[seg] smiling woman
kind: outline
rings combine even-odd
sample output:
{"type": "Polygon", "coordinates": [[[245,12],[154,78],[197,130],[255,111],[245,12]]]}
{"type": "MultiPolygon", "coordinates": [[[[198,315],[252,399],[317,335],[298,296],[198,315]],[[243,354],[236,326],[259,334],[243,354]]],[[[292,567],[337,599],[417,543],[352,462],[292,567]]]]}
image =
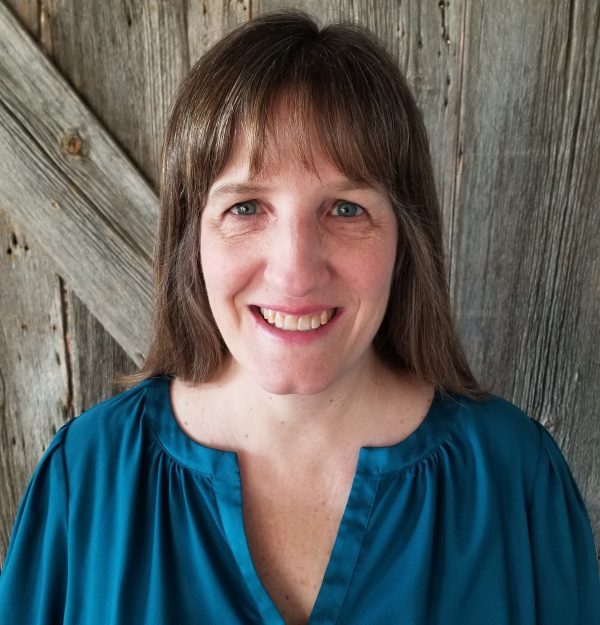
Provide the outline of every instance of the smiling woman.
{"type": "MultiPolygon", "coordinates": [[[[146,361],[137,375],[122,378],[130,384],[163,372],[195,385],[215,378],[231,352],[215,320],[200,261],[202,222],[214,223],[218,210],[222,236],[238,239],[268,222],[281,227],[283,213],[273,210],[255,194],[275,191],[265,187],[265,181],[279,170],[280,186],[286,187],[285,174],[296,170],[296,185],[304,185],[299,175],[320,177],[328,167],[330,201],[353,201],[362,217],[340,227],[348,238],[362,239],[368,231],[371,243],[386,230],[397,235],[386,309],[373,338],[373,350],[390,368],[408,370],[440,389],[462,393],[476,400],[486,397],[488,389],[482,389],[472,375],[456,335],[445,276],[442,229],[425,128],[407,83],[395,62],[372,34],[354,24],[332,25],[321,30],[297,11],[263,16],[232,32],[205,54],[182,83],[175,99],[164,143],[161,188],[161,211],[156,253],[156,301],[154,339],[146,361]],[[251,224],[241,222],[241,211],[255,215],[251,224]],[[374,205],[371,212],[358,201],[363,199],[374,205]]],[[[300,272],[311,267],[295,262],[288,254],[304,241],[290,231],[285,253],[276,262],[294,269],[285,280],[301,280],[300,272]]],[[[305,306],[323,293],[295,296],[280,287],[276,298],[305,306]]],[[[282,235],[273,225],[267,232],[284,246],[282,235]]],[[[321,226],[321,234],[332,235],[335,230],[321,226]]],[[[280,307],[290,302],[267,301],[280,307]]],[[[356,260],[362,247],[353,246],[356,260]]]]}
{"type": "Polygon", "coordinates": [[[334,625],[585,625],[600,622],[600,591],[593,539],[587,512],[567,464],[549,433],[514,405],[480,387],[470,371],[455,331],[445,275],[442,230],[425,130],[409,87],[395,62],[370,32],[349,23],[320,28],[303,12],[286,11],[263,15],[232,31],[199,60],[176,93],[163,146],[160,219],[155,249],[155,322],[151,351],[137,375],[122,378],[130,388],[63,426],[44,455],[21,505],[0,583],[0,622],[17,624],[201,623],[205,624],[334,625]]]}

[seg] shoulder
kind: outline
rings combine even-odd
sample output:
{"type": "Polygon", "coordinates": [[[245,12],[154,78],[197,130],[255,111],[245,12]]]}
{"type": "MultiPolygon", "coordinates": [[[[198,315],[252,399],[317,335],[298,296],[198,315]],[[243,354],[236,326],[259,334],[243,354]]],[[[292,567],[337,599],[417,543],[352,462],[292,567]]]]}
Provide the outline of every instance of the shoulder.
{"type": "Polygon", "coordinates": [[[475,401],[461,395],[452,395],[448,401],[455,402],[453,434],[454,439],[460,441],[463,447],[478,458],[478,465],[486,470],[506,472],[514,476],[521,474],[528,483],[533,483],[544,444],[551,437],[544,427],[515,404],[497,395],[492,395],[484,401],[475,401]]]}
{"type": "Polygon", "coordinates": [[[468,431],[486,439],[492,438],[497,444],[501,443],[522,446],[532,446],[539,450],[540,440],[540,428],[544,427],[536,421],[517,405],[504,398],[491,394],[488,399],[481,401],[476,401],[461,395],[452,395],[450,401],[454,401],[456,408],[456,417],[459,424],[468,431]]]}
{"type": "Polygon", "coordinates": [[[151,380],[147,379],[131,388],[106,399],[92,406],[70,421],[59,431],[67,462],[72,462],[107,452],[116,452],[124,446],[131,445],[134,440],[139,437],[144,416],[146,412],[146,390],[151,380]]]}

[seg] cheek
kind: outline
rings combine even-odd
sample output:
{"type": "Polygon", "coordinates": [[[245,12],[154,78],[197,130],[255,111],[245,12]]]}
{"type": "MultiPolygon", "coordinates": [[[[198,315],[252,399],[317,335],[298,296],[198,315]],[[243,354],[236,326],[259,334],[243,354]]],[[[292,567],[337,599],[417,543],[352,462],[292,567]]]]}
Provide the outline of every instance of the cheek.
{"type": "Polygon", "coordinates": [[[223,241],[209,235],[202,235],[201,240],[201,265],[208,296],[211,307],[213,311],[227,304],[226,300],[231,300],[237,292],[241,291],[251,278],[253,263],[248,253],[242,253],[239,246],[230,245],[223,241]]]}
{"type": "Polygon", "coordinates": [[[201,269],[209,296],[209,298],[212,289],[212,285],[217,282],[216,277],[220,263],[217,254],[217,250],[214,245],[211,244],[211,240],[202,233],[201,235],[200,252],[201,269]]]}
{"type": "Polygon", "coordinates": [[[394,268],[396,253],[395,240],[388,241],[381,241],[376,245],[371,245],[364,249],[356,248],[346,257],[345,272],[347,281],[352,284],[354,290],[367,300],[380,300],[384,295],[387,300],[394,268]]]}
{"type": "Polygon", "coordinates": [[[218,310],[218,303],[222,297],[222,293],[226,288],[226,282],[223,278],[231,273],[227,263],[227,256],[223,254],[219,247],[211,237],[207,236],[202,232],[201,239],[200,254],[202,271],[208,298],[211,308],[215,314],[218,310]]]}

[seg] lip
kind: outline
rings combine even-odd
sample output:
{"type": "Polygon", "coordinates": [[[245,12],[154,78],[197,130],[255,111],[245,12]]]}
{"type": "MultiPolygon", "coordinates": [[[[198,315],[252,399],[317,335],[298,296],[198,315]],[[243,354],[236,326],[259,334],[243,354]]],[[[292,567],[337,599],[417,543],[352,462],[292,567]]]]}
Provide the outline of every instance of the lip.
{"type": "MultiPolygon", "coordinates": [[[[337,307],[335,313],[328,323],[314,330],[306,331],[288,331],[280,329],[275,326],[268,323],[263,317],[260,312],[260,308],[256,306],[250,306],[250,311],[254,318],[257,327],[272,337],[288,344],[297,345],[306,345],[321,339],[335,327],[338,320],[342,315],[342,309],[337,307]]],[[[321,308],[313,307],[314,312],[324,310],[325,309],[321,308]]],[[[271,310],[285,311],[280,308],[271,310]]],[[[289,314],[299,314],[290,312],[289,314]]]]}

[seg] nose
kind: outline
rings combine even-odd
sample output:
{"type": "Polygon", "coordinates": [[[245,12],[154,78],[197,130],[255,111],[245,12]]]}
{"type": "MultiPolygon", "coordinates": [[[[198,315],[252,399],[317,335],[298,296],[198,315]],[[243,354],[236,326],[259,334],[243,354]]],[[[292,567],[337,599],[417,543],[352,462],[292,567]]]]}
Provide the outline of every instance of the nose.
{"type": "Polygon", "coordinates": [[[325,247],[326,241],[320,229],[317,216],[313,215],[303,214],[297,209],[278,219],[270,241],[269,250],[265,250],[266,262],[264,274],[267,284],[278,294],[290,298],[301,298],[317,291],[328,283],[329,275],[329,260],[325,247]]]}

